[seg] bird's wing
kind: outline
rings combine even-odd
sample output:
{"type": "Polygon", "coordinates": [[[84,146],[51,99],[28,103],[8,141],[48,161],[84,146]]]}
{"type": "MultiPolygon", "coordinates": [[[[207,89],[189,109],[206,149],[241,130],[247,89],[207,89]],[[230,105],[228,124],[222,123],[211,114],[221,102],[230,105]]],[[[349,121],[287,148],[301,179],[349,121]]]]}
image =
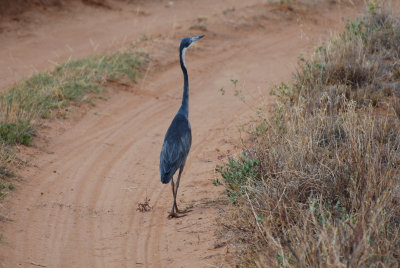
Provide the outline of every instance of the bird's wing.
{"type": "Polygon", "coordinates": [[[184,159],[185,160],[190,150],[191,146],[192,139],[190,127],[190,123],[188,126],[189,127],[187,131],[182,135],[180,139],[181,141],[181,145],[183,149],[184,159]]]}
{"type": "Polygon", "coordinates": [[[160,169],[161,181],[164,183],[168,183],[172,178],[177,169],[180,167],[180,148],[179,144],[165,140],[163,145],[162,148],[160,158],[160,169]]]}
{"type": "Polygon", "coordinates": [[[162,179],[168,176],[168,180],[172,177],[176,170],[180,168],[185,162],[191,146],[191,134],[189,130],[182,135],[173,139],[169,139],[167,136],[162,147],[160,158],[160,174],[162,179]]]}

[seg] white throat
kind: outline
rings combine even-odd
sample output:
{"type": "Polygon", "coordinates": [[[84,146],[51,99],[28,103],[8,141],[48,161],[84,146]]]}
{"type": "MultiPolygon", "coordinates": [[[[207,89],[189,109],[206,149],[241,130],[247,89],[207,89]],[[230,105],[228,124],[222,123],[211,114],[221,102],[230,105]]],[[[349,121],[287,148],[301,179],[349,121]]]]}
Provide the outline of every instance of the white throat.
{"type": "Polygon", "coordinates": [[[184,67],[186,68],[185,55],[187,48],[185,48],[187,47],[183,48],[182,53],[182,59],[184,67]]]}

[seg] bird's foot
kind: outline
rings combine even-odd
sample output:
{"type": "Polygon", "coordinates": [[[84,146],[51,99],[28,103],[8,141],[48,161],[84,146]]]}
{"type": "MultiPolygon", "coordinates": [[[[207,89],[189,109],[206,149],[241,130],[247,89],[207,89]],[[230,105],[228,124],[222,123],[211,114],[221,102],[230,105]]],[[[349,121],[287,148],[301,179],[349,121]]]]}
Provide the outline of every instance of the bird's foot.
{"type": "Polygon", "coordinates": [[[177,210],[176,208],[176,212],[180,214],[186,214],[192,211],[192,209],[188,208],[183,209],[185,210],[177,210]]]}
{"type": "Polygon", "coordinates": [[[187,214],[179,215],[179,214],[175,212],[171,212],[168,216],[169,219],[175,218],[179,218],[187,216],[185,215],[187,214]]]}

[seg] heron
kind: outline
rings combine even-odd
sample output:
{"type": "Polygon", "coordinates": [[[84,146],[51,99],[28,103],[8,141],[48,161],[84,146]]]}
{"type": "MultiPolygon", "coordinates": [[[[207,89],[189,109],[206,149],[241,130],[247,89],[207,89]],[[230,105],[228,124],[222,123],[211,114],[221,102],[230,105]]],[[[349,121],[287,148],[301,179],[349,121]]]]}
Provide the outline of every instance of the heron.
{"type": "Polygon", "coordinates": [[[187,67],[186,69],[185,54],[187,49],[200,39],[204,37],[204,35],[197,36],[182,38],[179,50],[180,64],[183,74],[184,81],[182,103],[177,113],[171,123],[166,133],[162,147],[160,157],[160,171],[161,181],[163,184],[167,184],[171,181],[173,197],[173,202],[172,209],[169,215],[169,218],[178,217],[178,213],[182,213],[177,206],[176,199],[181,177],[191,146],[192,139],[190,122],[189,121],[189,85],[187,67]],[[179,171],[175,186],[173,176],[179,168],[179,171]]]}

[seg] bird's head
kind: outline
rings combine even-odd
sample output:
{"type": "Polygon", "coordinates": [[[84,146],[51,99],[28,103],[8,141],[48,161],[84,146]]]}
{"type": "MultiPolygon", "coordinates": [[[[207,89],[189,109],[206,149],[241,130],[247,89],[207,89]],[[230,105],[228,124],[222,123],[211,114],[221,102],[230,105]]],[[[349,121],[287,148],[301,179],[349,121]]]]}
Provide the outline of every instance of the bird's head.
{"type": "Polygon", "coordinates": [[[200,36],[189,37],[183,38],[180,45],[180,50],[183,51],[181,50],[186,49],[188,48],[192,45],[198,40],[204,37],[204,35],[198,35],[200,36]]]}

